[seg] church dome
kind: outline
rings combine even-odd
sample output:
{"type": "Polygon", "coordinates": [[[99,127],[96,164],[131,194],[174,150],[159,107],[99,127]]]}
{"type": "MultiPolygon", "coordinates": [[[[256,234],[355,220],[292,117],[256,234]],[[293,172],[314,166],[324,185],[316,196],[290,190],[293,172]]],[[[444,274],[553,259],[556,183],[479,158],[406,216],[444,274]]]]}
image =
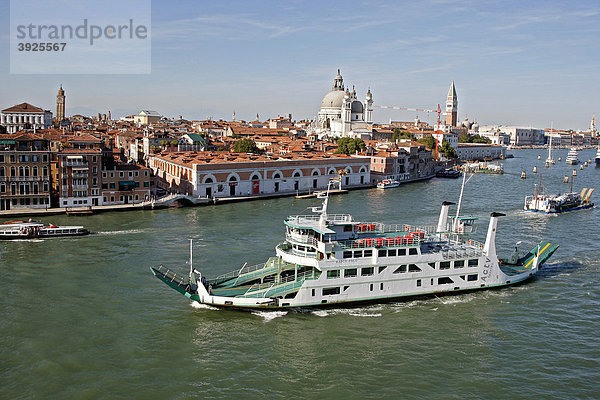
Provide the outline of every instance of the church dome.
{"type": "Polygon", "coordinates": [[[363,113],[363,105],[360,101],[356,100],[351,103],[351,112],[356,113],[363,113]]]}
{"type": "Polygon", "coordinates": [[[344,90],[335,90],[329,92],[324,96],[321,104],[321,108],[337,108],[341,109],[343,102],[345,94],[344,90]]]}

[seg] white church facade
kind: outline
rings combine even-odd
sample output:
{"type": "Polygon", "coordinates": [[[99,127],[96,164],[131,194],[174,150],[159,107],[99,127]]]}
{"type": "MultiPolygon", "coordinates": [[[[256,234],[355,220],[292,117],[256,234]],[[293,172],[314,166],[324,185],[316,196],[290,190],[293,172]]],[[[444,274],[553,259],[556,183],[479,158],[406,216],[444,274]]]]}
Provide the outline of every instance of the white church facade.
{"type": "Polygon", "coordinates": [[[357,99],[356,92],[353,86],[351,92],[348,88],[344,88],[343,79],[338,68],[338,73],[334,79],[334,83],[331,91],[326,94],[323,98],[316,122],[313,126],[313,130],[321,137],[341,137],[370,138],[372,133],[372,126],[373,98],[369,89],[367,92],[364,104],[357,99]]]}

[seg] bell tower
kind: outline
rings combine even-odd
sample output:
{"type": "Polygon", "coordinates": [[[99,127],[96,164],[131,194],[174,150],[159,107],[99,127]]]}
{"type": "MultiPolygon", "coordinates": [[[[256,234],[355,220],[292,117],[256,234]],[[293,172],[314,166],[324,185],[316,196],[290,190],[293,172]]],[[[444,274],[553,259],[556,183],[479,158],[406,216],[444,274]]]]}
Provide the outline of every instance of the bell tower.
{"type": "Polygon", "coordinates": [[[59,123],[65,119],[65,94],[63,89],[61,85],[58,91],[56,103],[56,119],[59,123]]]}
{"type": "Polygon", "coordinates": [[[339,70],[338,68],[336,77],[334,79],[334,83],[332,87],[332,91],[340,91],[344,90],[343,79],[340,72],[340,68],[339,70]]]}
{"type": "Polygon", "coordinates": [[[455,88],[454,82],[453,80],[447,96],[446,105],[446,125],[454,127],[457,125],[457,109],[458,105],[457,96],[455,88]]]}

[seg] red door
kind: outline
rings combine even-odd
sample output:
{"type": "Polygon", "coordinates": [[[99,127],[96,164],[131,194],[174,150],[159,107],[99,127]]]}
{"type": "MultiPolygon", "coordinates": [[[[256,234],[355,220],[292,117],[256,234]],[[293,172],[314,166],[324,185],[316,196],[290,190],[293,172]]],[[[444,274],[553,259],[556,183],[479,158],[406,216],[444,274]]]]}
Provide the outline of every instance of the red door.
{"type": "Polygon", "coordinates": [[[253,194],[259,194],[260,190],[259,180],[256,180],[252,181],[253,194]]]}

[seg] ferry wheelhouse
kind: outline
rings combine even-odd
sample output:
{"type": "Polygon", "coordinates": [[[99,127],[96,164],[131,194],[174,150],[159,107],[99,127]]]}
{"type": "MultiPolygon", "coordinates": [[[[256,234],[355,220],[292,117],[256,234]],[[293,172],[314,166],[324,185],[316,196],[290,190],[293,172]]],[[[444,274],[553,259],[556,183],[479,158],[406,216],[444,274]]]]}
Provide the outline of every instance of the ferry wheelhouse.
{"type": "Polygon", "coordinates": [[[82,226],[56,226],[52,224],[46,225],[40,222],[30,220],[28,221],[11,221],[0,224],[0,240],[26,239],[37,238],[72,236],[81,236],[89,234],[89,231],[82,226]]]}
{"type": "Polygon", "coordinates": [[[207,278],[193,267],[190,242],[190,267],[189,276],[178,275],[164,266],[151,267],[153,274],[167,285],[196,302],[221,307],[244,309],[291,309],[398,300],[415,296],[454,293],[512,285],[530,279],[559,246],[541,241],[522,257],[515,253],[509,260],[500,260],[496,254],[495,238],[498,218],[504,214],[491,213],[485,244],[467,237],[473,230],[476,217],[449,217],[450,202],[443,202],[437,226],[389,225],[377,222],[356,221],[350,214],[327,214],[328,195],[324,193],[322,206],[312,208],[313,214],[289,216],[284,222],[286,227],[285,241],[276,246],[276,255],[263,264],[239,269],[213,278],[207,278]]]}

